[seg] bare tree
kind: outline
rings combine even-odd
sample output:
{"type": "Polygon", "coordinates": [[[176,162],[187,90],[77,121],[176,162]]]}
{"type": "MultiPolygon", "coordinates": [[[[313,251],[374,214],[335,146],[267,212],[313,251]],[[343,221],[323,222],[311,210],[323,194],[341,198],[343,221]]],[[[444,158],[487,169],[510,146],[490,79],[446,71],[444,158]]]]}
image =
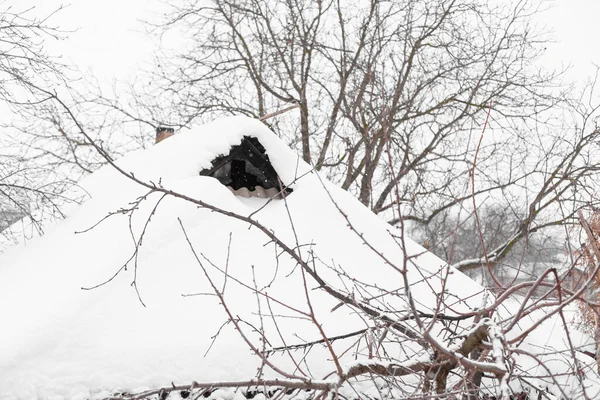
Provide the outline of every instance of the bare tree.
{"type": "Polygon", "coordinates": [[[108,116],[102,110],[99,114],[93,106],[75,87],[83,87],[84,92],[92,91],[93,82],[83,81],[80,74],[74,67],[63,64],[60,59],[47,53],[45,45],[47,41],[64,39],[68,33],[53,25],[52,18],[62,7],[45,16],[36,16],[36,9],[0,4],[0,36],[0,107],[2,111],[0,145],[0,229],[7,237],[12,233],[4,230],[11,224],[26,215],[33,223],[34,231],[42,232],[41,220],[44,214],[49,213],[58,218],[62,217],[61,205],[80,199],[86,193],[77,193],[75,187],[81,178],[106,163],[73,122],[72,118],[56,100],[58,96],[69,105],[69,111],[78,115],[79,123],[85,124],[97,145],[108,150],[114,158],[133,148],[140,148],[134,138],[126,138],[119,126],[108,122],[108,116]]]}
{"type": "MultiPolygon", "coordinates": [[[[186,38],[184,50],[161,54],[151,75],[154,85],[131,85],[132,104],[102,98],[99,103],[124,115],[127,121],[148,125],[188,126],[226,114],[245,114],[259,118],[294,103],[298,109],[269,119],[272,128],[302,154],[302,158],[393,224],[398,224],[397,202],[401,202],[404,219],[424,228],[446,212],[473,217],[472,198],[480,203],[489,197],[512,218],[504,243],[484,243],[493,263],[501,260],[532,233],[567,222],[576,223],[575,210],[593,203],[580,188],[598,167],[592,160],[584,161],[599,133],[592,124],[594,110],[581,108],[583,98],[573,98],[569,88],[560,84],[561,72],[546,72],[535,64],[550,36],[535,27],[531,17],[544,9],[544,2],[525,0],[499,4],[469,0],[392,2],[375,0],[367,2],[248,0],[244,1],[174,2],[166,20],[152,27],[162,36],[174,32],[186,38]],[[480,132],[488,111],[491,117],[487,133],[478,147],[480,132]],[[397,184],[399,196],[392,195],[397,184]]],[[[466,270],[484,265],[484,257],[471,257],[467,263],[455,257],[457,267],[466,270]]]]}
{"type": "Polygon", "coordinates": [[[39,216],[33,217],[32,209],[58,212],[55,202],[57,197],[71,181],[55,170],[53,165],[48,165],[42,160],[43,155],[31,147],[22,147],[22,138],[11,127],[20,116],[29,107],[43,103],[48,100],[48,96],[38,91],[36,86],[43,82],[62,82],[64,66],[56,59],[51,58],[44,50],[44,40],[57,39],[63,35],[57,27],[52,26],[49,21],[54,13],[41,18],[34,15],[34,10],[15,7],[2,3],[0,13],[0,105],[4,119],[0,121],[3,131],[0,141],[0,230],[21,217],[29,214],[35,222],[39,216]]]}

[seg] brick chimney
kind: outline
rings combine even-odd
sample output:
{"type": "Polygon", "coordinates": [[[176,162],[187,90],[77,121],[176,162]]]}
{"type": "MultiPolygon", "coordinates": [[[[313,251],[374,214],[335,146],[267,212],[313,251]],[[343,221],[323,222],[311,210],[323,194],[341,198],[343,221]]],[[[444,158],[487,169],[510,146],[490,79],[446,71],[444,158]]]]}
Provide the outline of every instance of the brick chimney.
{"type": "Polygon", "coordinates": [[[174,128],[160,127],[160,126],[156,128],[156,135],[155,144],[169,137],[174,135],[174,128]]]}

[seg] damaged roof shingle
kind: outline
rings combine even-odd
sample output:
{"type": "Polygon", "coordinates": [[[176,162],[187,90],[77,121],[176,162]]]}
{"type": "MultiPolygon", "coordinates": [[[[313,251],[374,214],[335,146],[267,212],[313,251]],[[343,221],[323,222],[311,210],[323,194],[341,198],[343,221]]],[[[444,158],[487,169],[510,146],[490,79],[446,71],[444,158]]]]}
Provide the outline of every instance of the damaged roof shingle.
{"type": "Polygon", "coordinates": [[[265,149],[256,137],[244,136],[240,144],[232,147],[229,154],[215,158],[212,162],[212,168],[201,170],[200,175],[214,177],[231,190],[235,194],[244,197],[283,198],[294,190],[283,185],[271,163],[265,149]]]}

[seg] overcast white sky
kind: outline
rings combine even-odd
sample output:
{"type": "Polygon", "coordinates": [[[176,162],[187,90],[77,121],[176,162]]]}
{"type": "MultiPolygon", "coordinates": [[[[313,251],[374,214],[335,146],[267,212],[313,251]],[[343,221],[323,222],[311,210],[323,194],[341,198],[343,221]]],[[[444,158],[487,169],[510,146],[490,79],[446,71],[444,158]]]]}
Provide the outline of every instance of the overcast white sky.
{"type": "MultiPolygon", "coordinates": [[[[66,29],[75,30],[68,39],[60,43],[49,43],[49,48],[52,52],[61,54],[84,71],[89,70],[98,78],[102,80],[134,78],[139,67],[152,61],[152,56],[157,45],[149,36],[143,33],[144,27],[140,20],[153,20],[165,10],[165,3],[160,0],[71,0],[70,3],[63,0],[7,0],[21,7],[29,3],[42,13],[54,9],[62,4],[68,6],[55,17],[54,22],[66,29]]],[[[551,9],[538,17],[538,22],[554,30],[557,43],[548,43],[548,52],[543,60],[544,64],[558,67],[562,64],[572,64],[573,68],[569,75],[571,79],[583,80],[594,71],[594,63],[600,65],[600,47],[597,42],[596,20],[600,13],[600,0],[554,0],[551,9]]]]}
{"type": "Polygon", "coordinates": [[[600,46],[598,45],[597,20],[600,13],[600,0],[555,0],[551,8],[538,18],[540,23],[544,23],[555,32],[556,43],[548,44],[548,51],[543,61],[556,65],[565,64],[572,64],[571,78],[580,80],[595,72],[594,64],[600,65],[600,46]]]}
{"type": "Polygon", "coordinates": [[[46,15],[62,5],[66,6],[52,18],[53,25],[70,32],[67,39],[59,42],[53,41],[47,42],[48,51],[54,55],[59,55],[85,72],[90,71],[101,80],[110,80],[114,77],[124,79],[135,76],[136,71],[145,63],[151,62],[157,45],[152,36],[145,33],[144,20],[156,20],[158,15],[166,9],[165,3],[158,0],[8,0],[21,8],[26,4],[35,7],[35,15],[46,15]]]}

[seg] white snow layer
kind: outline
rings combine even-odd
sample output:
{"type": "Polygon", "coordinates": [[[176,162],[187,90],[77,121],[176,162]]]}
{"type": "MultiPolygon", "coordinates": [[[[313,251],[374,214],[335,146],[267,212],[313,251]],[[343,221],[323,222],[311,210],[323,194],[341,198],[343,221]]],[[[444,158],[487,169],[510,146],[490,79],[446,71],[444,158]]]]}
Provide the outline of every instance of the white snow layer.
{"type": "MultiPolygon", "coordinates": [[[[105,215],[127,208],[148,191],[107,165],[81,183],[92,197],[47,231],[45,236],[9,250],[0,259],[0,399],[98,398],[117,391],[133,391],[174,384],[252,379],[262,364],[229,322],[224,309],[186,241],[178,219],[182,222],[204,267],[224,295],[225,305],[240,322],[240,328],[256,345],[261,345],[257,331],[264,330],[271,347],[294,344],[321,339],[317,326],[276,301],[303,311],[308,311],[303,274],[295,262],[276,247],[265,234],[249,224],[170,196],[153,193],[141,202],[131,217],[119,212],[104,220],[105,215]],[[138,255],[132,260],[135,244],[151,214],[138,255]],[[92,290],[81,290],[101,284],[127,263],[127,268],[106,284],[92,290]],[[247,288],[256,287],[270,296],[270,302],[247,288]],[[132,284],[134,278],[145,306],[140,301],[132,284]]],[[[262,123],[241,116],[217,120],[194,131],[177,135],[149,149],[131,154],[117,162],[120,167],[140,178],[244,216],[252,216],[292,248],[298,248],[330,285],[363,298],[389,291],[385,300],[398,311],[406,307],[399,297],[391,295],[403,287],[401,274],[385,262],[384,258],[402,268],[403,254],[395,231],[346,192],[322,180],[262,123]],[[229,153],[230,147],[239,143],[244,135],[258,137],[283,183],[295,191],[283,201],[236,197],[215,179],[198,175],[218,155],[229,153]],[[356,281],[369,283],[360,292],[356,281]]],[[[481,305],[480,287],[458,271],[448,270],[443,262],[406,238],[406,253],[418,256],[407,263],[416,304],[425,311],[434,303],[445,273],[449,271],[445,296],[456,312],[481,305]]],[[[306,276],[307,291],[319,322],[328,337],[367,327],[359,315],[318,289],[312,278],[306,276]]],[[[329,356],[322,348],[312,350],[305,360],[313,377],[320,379],[336,369],[329,356]]],[[[289,356],[272,357],[277,366],[294,373],[289,356]]],[[[279,376],[265,366],[262,377],[279,376]]],[[[344,363],[354,360],[352,352],[347,353],[344,363]]]]}

